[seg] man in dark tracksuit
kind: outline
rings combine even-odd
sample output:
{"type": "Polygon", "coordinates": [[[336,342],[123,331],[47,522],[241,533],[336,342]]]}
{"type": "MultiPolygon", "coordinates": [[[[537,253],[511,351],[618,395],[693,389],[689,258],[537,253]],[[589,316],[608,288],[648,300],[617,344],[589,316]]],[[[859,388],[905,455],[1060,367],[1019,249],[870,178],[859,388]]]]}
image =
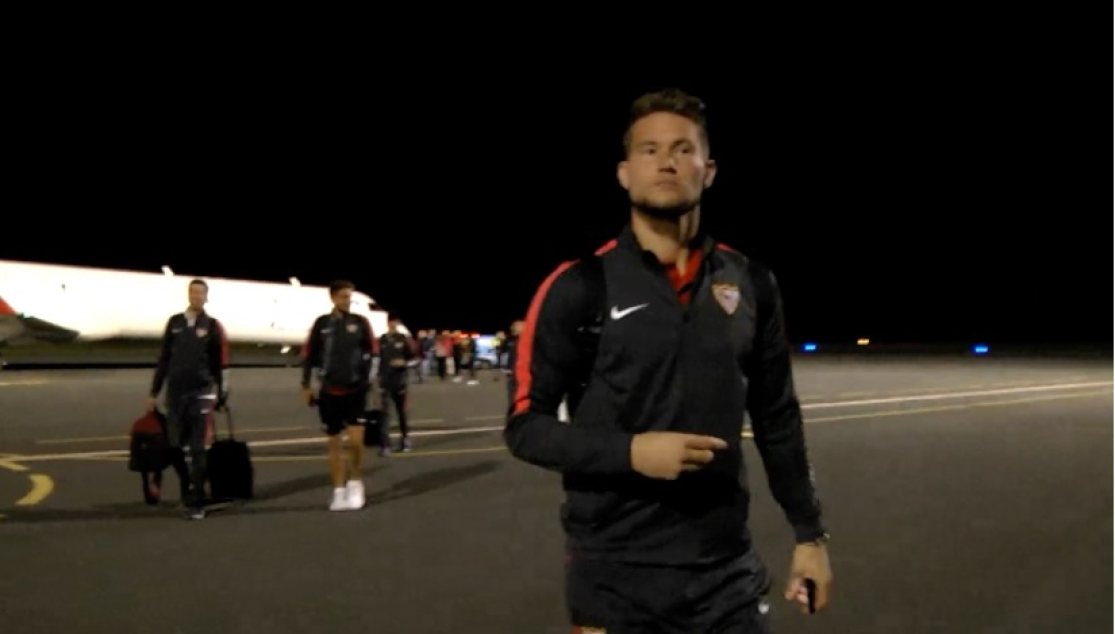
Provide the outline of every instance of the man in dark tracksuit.
{"type": "Polygon", "coordinates": [[[396,450],[402,452],[407,452],[412,449],[407,418],[407,384],[408,364],[415,356],[415,343],[398,329],[401,321],[397,315],[388,314],[388,331],[380,339],[379,383],[382,394],[384,417],[381,445],[381,453],[385,455],[390,453],[389,414],[390,403],[394,404],[398,416],[401,438],[396,450]]]}
{"type": "Polygon", "coordinates": [[[752,543],[747,524],[749,497],[741,444],[745,413],[749,414],[772,491],[792,525],[796,542],[785,597],[804,611],[826,607],[831,583],[825,532],[814,490],[798,400],[795,394],[779,293],[769,270],[699,232],[699,195],[711,182],[715,164],[709,160],[701,105],[682,92],[651,93],[635,102],[627,137],[628,156],[617,172],[632,201],[630,225],[591,260],[563,264],[544,281],[534,297],[518,347],[515,402],[506,423],[505,439],[513,454],[524,461],[561,472],[566,496],[561,519],[567,536],[566,603],[573,626],[613,634],[768,632],[770,578],[752,543]],[[556,417],[560,401],[568,395],[572,421],[564,425],[556,417]]]}
{"type": "Polygon", "coordinates": [[[190,457],[190,486],[183,486],[183,499],[189,519],[204,519],[204,507],[208,434],[214,409],[223,409],[227,404],[229,389],[228,377],[229,355],[228,340],[221,323],[203,310],[207,300],[208,286],[203,280],[192,280],[188,286],[189,306],[185,312],[171,316],[166,324],[161,351],[151,387],[148,411],[156,407],[159,393],[166,383],[167,434],[176,470],[182,477],[182,447],[188,448],[190,457]]]}
{"type": "Polygon", "coordinates": [[[317,404],[322,430],[326,435],[331,478],[334,490],[329,509],[333,511],[359,510],[365,505],[364,485],[361,476],[363,449],[363,424],[372,369],[372,360],[377,353],[378,343],[368,318],[350,312],[352,294],[356,287],[350,282],[341,280],[330,284],[330,294],[335,310],[317,318],[311,328],[303,350],[304,358],[302,376],[303,398],[311,405],[317,404]],[[350,458],[346,485],[346,465],[342,450],[341,433],[348,430],[350,458]],[[310,383],[315,371],[321,388],[314,394],[310,383]]]}

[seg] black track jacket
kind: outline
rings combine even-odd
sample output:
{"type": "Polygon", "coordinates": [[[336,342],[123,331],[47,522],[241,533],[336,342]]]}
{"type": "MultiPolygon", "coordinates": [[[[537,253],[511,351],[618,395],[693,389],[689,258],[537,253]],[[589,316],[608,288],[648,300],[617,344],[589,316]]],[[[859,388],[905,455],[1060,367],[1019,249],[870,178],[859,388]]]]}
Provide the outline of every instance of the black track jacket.
{"type": "Polygon", "coordinates": [[[630,228],[598,251],[607,290],[597,356],[571,424],[560,423],[555,414],[562,399],[575,388],[583,351],[578,333],[592,295],[582,262],[565,262],[543,282],[531,303],[518,348],[515,398],[505,426],[505,440],[513,455],[526,462],[562,472],[566,498],[561,514],[570,552],[584,557],[669,565],[710,562],[740,555],[751,547],[747,525],[749,497],[741,444],[745,412],[751,417],[753,431],[774,496],[788,517],[799,542],[814,539],[824,533],[805,444],[800,406],[795,391],[779,293],[772,273],[741,254],[702,236],[693,243],[704,254],[689,307],[682,305],[656,256],[640,247],[630,228]],[[631,469],[630,448],[633,435],[655,429],[712,435],[726,440],[730,447],[703,469],[670,482],[646,478],[631,469]],[[768,316],[758,312],[759,292],[767,292],[768,316]]]}

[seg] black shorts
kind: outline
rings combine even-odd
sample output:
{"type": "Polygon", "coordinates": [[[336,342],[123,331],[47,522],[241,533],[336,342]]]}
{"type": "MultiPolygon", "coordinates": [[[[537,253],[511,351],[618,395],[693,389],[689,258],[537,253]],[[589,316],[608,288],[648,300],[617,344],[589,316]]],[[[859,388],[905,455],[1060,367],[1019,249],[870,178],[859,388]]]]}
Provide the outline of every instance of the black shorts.
{"type": "Polygon", "coordinates": [[[741,557],[706,566],[668,567],[628,564],[569,558],[566,570],[566,601],[572,626],[588,633],[598,628],[610,634],[676,634],[696,632],[711,634],[767,634],[771,631],[769,608],[766,598],[771,584],[767,571],[755,552],[751,551],[741,557]]]}
{"type": "Polygon", "coordinates": [[[367,402],[367,390],[359,389],[352,392],[339,395],[321,391],[318,396],[318,407],[322,430],[329,436],[335,436],[339,434],[349,426],[362,424],[367,402]]]}

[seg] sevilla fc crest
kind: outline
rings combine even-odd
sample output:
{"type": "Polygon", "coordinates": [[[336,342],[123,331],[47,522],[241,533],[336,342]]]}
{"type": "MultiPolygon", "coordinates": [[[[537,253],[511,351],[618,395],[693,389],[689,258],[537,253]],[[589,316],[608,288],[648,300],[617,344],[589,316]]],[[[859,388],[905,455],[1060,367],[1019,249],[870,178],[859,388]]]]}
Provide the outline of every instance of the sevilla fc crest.
{"type": "Polygon", "coordinates": [[[205,328],[197,328],[196,331],[196,336],[200,338],[203,338],[208,334],[208,330],[205,328]]]}
{"type": "Polygon", "coordinates": [[[738,308],[740,303],[740,292],[738,286],[731,284],[712,284],[712,291],[715,298],[728,315],[734,314],[738,308]]]}

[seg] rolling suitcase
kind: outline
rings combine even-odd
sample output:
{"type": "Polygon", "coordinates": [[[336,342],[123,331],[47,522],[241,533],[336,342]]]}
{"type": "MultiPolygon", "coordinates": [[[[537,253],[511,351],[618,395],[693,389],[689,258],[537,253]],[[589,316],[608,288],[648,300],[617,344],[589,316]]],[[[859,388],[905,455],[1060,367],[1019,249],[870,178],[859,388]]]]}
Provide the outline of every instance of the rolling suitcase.
{"type": "Polygon", "coordinates": [[[365,410],[365,412],[361,419],[364,425],[363,445],[366,447],[381,447],[385,442],[385,431],[384,427],[385,417],[385,413],[382,409],[376,408],[365,410]]]}
{"type": "Polygon", "coordinates": [[[233,422],[231,410],[225,408],[228,426],[228,436],[220,439],[214,426],[214,441],[207,453],[207,477],[209,481],[211,498],[216,502],[251,499],[254,494],[254,471],[248,446],[246,442],[235,440],[233,422]]]}

